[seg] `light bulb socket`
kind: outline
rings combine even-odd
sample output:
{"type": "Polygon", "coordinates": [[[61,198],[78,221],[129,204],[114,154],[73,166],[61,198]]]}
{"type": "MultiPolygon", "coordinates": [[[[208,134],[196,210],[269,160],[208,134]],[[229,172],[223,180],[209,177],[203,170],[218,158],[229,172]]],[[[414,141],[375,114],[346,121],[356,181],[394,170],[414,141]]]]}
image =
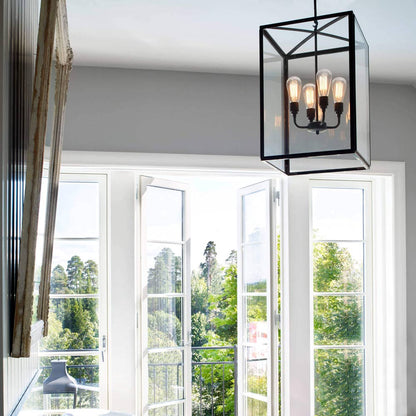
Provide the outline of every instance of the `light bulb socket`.
{"type": "Polygon", "coordinates": [[[307,112],[307,117],[311,123],[314,121],[315,117],[315,109],[313,108],[309,108],[305,111],[307,112]]]}
{"type": "Polygon", "coordinates": [[[299,103],[297,102],[291,102],[290,105],[290,111],[293,115],[297,115],[299,111],[299,103]]]}
{"type": "Polygon", "coordinates": [[[339,116],[343,113],[343,102],[338,102],[334,104],[334,110],[338,117],[339,116]]]}
{"type": "Polygon", "coordinates": [[[329,101],[328,96],[320,96],[319,99],[319,105],[323,112],[325,112],[326,108],[328,107],[328,103],[329,101]]]}

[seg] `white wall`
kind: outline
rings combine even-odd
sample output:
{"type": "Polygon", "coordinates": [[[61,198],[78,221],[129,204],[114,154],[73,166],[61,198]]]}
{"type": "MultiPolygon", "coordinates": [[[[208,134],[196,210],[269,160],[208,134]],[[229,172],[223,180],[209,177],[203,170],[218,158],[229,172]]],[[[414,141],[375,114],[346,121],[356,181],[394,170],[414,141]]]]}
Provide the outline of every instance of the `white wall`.
{"type": "Polygon", "coordinates": [[[371,118],[373,159],[378,160],[406,161],[406,195],[407,245],[407,330],[408,400],[408,416],[416,415],[416,365],[416,303],[414,297],[416,293],[416,220],[415,216],[416,210],[416,130],[414,126],[416,111],[416,90],[408,86],[386,85],[374,85],[371,90],[371,118]]]}
{"type": "MultiPolygon", "coordinates": [[[[257,77],[176,72],[74,67],[69,93],[66,121],[64,148],[70,150],[207,154],[240,155],[259,155],[259,102],[257,77]]],[[[407,246],[408,364],[408,386],[409,416],[416,415],[416,303],[413,299],[416,289],[416,221],[414,217],[416,210],[416,130],[413,125],[416,115],[416,91],[413,87],[375,84],[371,86],[371,116],[373,160],[406,161],[407,213],[407,246]]]]}

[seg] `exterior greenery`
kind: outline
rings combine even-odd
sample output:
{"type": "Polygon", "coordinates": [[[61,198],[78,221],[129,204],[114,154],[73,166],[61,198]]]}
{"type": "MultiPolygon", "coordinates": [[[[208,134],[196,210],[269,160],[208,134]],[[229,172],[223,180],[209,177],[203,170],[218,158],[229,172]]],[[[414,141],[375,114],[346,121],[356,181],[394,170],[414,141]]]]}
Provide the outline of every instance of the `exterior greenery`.
{"type": "Polygon", "coordinates": [[[364,404],[364,351],[361,347],[363,343],[364,326],[363,321],[363,295],[356,294],[337,296],[338,292],[361,292],[363,287],[363,278],[362,265],[356,264],[347,248],[333,242],[320,242],[314,244],[314,252],[313,285],[315,293],[314,302],[314,340],[315,346],[325,346],[330,348],[320,349],[315,349],[315,416],[361,416],[365,415],[364,404]],[[338,349],[330,349],[332,345],[342,348],[338,349]],[[318,294],[323,292],[331,294],[324,296],[318,294]],[[349,345],[359,346],[348,349],[349,345]]]}
{"type": "MultiPolygon", "coordinates": [[[[314,341],[316,346],[345,345],[340,349],[315,349],[315,416],[364,416],[364,354],[361,348],[348,348],[348,345],[361,345],[363,341],[363,297],[358,295],[339,296],[339,292],[361,292],[363,285],[362,270],[353,260],[348,250],[335,243],[315,243],[314,248],[314,341]],[[334,294],[330,296],[319,296],[321,292],[334,294]]],[[[215,243],[211,240],[206,246],[200,267],[192,273],[191,327],[192,346],[208,349],[193,349],[193,416],[217,415],[234,416],[235,398],[234,348],[237,344],[237,254],[232,251],[223,267],[218,263],[215,243]],[[222,347],[213,350],[208,347],[222,347]],[[211,362],[222,364],[201,364],[211,362]]],[[[52,271],[51,292],[54,296],[50,303],[49,334],[41,346],[44,351],[63,351],[59,358],[67,359],[68,371],[80,385],[92,387],[92,390],[81,390],[76,407],[97,407],[99,378],[97,354],[79,357],[64,356],[66,350],[99,350],[99,331],[97,310],[98,298],[66,297],[72,295],[98,295],[98,271],[96,263],[90,260],[83,262],[79,256],[73,255],[65,267],[58,265],[52,271]]],[[[178,293],[182,291],[182,259],[169,248],[162,248],[148,272],[148,293],[153,294],[148,303],[148,348],[178,347],[183,344],[182,324],[183,306],[181,297],[165,298],[156,296],[163,293],[178,293]]],[[[183,398],[184,380],[181,351],[173,351],[149,353],[149,403],[158,403],[183,398]]],[[[255,294],[264,291],[264,283],[250,289],[252,295],[247,306],[247,318],[249,322],[263,322],[267,319],[265,298],[255,294]]],[[[267,380],[256,371],[246,374],[249,391],[267,395],[267,380]]],[[[42,408],[43,400],[41,392],[27,404],[32,408],[42,408]]],[[[261,415],[263,411],[257,402],[248,402],[252,414],[261,415]]],[[[60,397],[51,404],[57,408],[68,407],[68,399],[60,397]]],[[[177,415],[178,406],[167,408],[167,415],[177,415]]],[[[50,367],[51,357],[43,357],[41,365],[50,367]]],[[[45,371],[39,382],[43,382],[49,374],[45,371]]],[[[155,409],[150,416],[157,416],[159,411],[155,409]]]]}
{"type": "MultiPolygon", "coordinates": [[[[66,268],[59,264],[53,269],[51,279],[51,294],[55,296],[50,300],[48,336],[42,340],[41,350],[46,352],[59,351],[62,355],[46,356],[41,358],[41,365],[44,369],[38,381],[39,387],[25,406],[31,409],[42,409],[44,405],[41,386],[50,373],[51,360],[62,359],[66,360],[69,374],[76,379],[79,386],[77,408],[94,408],[99,407],[99,396],[98,392],[99,380],[99,359],[98,355],[99,339],[98,299],[93,297],[84,298],[80,297],[76,298],[69,295],[98,295],[98,266],[93,260],[82,261],[78,255],[74,255],[68,260],[66,268]],[[72,350],[92,350],[91,355],[83,356],[70,356],[65,352],[72,350]],[[81,387],[86,386],[88,390],[81,387]]],[[[51,408],[56,409],[72,408],[72,395],[64,394],[49,397],[51,408]]]]}
{"type": "Polygon", "coordinates": [[[224,267],[220,267],[217,261],[216,245],[213,241],[209,241],[204,252],[204,260],[201,264],[199,270],[193,272],[191,285],[192,289],[192,347],[206,347],[208,349],[194,350],[193,355],[193,415],[234,415],[235,391],[234,365],[235,351],[234,347],[237,343],[237,256],[235,251],[231,252],[224,267]],[[228,364],[198,364],[198,363],[219,362],[228,364]],[[224,347],[226,348],[211,349],[207,347],[224,347]]]}

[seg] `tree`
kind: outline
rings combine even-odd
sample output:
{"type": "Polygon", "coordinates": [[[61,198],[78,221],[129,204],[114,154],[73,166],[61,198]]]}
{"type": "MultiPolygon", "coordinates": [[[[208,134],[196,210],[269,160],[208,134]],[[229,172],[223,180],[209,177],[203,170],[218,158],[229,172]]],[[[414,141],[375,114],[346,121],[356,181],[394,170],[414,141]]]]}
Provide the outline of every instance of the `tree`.
{"type": "Polygon", "coordinates": [[[153,294],[172,293],[182,289],[180,287],[182,283],[182,261],[181,256],[176,256],[170,248],[164,247],[154,259],[154,266],[148,270],[148,293],[153,294]]]}
{"type": "Polygon", "coordinates": [[[226,260],[226,264],[229,265],[233,264],[236,265],[237,265],[237,251],[232,249],[229,255],[226,260]]]}
{"type": "MultiPolygon", "coordinates": [[[[229,362],[232,364],[198,366],[194,375],[196,386],[194,393],[195,401],[202,403],[206,414],[211,414],[211,404],[213,404],[215,414],[220,415],[224,414],[229,416],[234,415],[234,391],[235,377],[233,364],[235,351],[231,349],[219,349],[215,350],[203,350],[193,355],[195,361],[229,362]],[[205,381],[202,387],[198,385],[199,377],[205,381]],[[223,403],[223,387],[225,394],[223,403]]],[[[227,260],[228,267],[224,271],[219,292],[215,293],[210,292],[209,299],[209,319],[212,323],[211,328],[207,335],[208,341],[206,345],[213,346],[234,346],[237,342],[237,276],[236,253],[233,249],[227,260]]],[[[200,414],[197,408],[195,413],[200,414]]]]}
{"type": "Polygon", "coordinates": [[[96,263],[92,260],[87,260],[84,265],[82,272],[82,279],[81,290],[85,293],[98,293],[98,267],[96,263]]]}
{"type": "MultiPolygon", "coordinates": [[[[362,340],[362,328],[363,302],[361,296],[349,295],[338,296],[337,292],[345,292],[360,291],[362,287],[362,272],[356,266],[348,250],[333,242],[314,244],[314,280],[313,284],[315,292],[330,292],[331,296],[315,296],[314,305],[314,330],[315,344],[324,345],[360,344],[362,340]]],[[[329,416],[338,415],[359,416],[363,415],[363,405],[364,401],[363,392],[363,353],[359,350],[344,349],[330,350],[316,350],[315,355],[315,416],[329,416]]]]}
{"type": "Polygon", "coordinates": [[[314,244],[313,253],[314,263],[313,267],[314,275],[314,292],[351,291],[359,291],[362,287],[362,273],[359,268],[355,267],[353,260],[347,249],[340,247],[337,243],[331,242],[320,242],[314,244]]]}
{"type": "Polygon", "coordinates": [[[205,261],[200,264],[201,274],[206,280],[208,288],[212,291],[218,291],[221,282],[220,269],[216,257],[217,255],[215,242],[209,241],[206,246],[204,253],[205,261]]]}
{"type": "Polygon", "coordinates": [[[64,268],[60,265],[58,265],[52,270],[51,279],[51,283],[50,290],[52,294],[61,294],[68,293],[68,278],[64,268]]]}
{"type": "Polygon", "coordinates": [[[191,282],[191,314],[201,313],[207,315],[209,307],[208,296],[208,289],[207,285],[206,280],[197,273],[193,272],[191,282]]]}
{"type": "Polygon", "coordinates": [[[67,264],[67,270],[66,268],[67,276],[68,288],[69,292],[67,293],[72,293],[76,294],[80,292],[82,281],[82,276],[84,265],[79,256],[75,255],[70,258],[67,264]]]}
{"type": "Polygon", "coordinates": [[[221,294],[211,295],[210,300],[210,308],[211,310],[215,309],[217,313],[213,318],[216,333],[222,341],[226,341],[231,345],[237,345],[237,267],[235,263],[231,263],[225,271],[221,294]]]}
{"type": "MultiPolygon", "coordinates": [[[[99,322],[97,312],[97,299],[91,298],[79,299],[75,298],[56,298],[51,300],[49,315],[49,330],[48,337],[43,340],[42,348],[46,350],[94,349],[98,348],[98,332],[99,322]]],[[[57,265],[52,271],[51,280],[51,292],[57,294],[93,294],[98,292],[98,266],[93,260],[88,260],[84,263],[78,255],[73,255],[68,262],[66,271],[61,265],[57,265]]],[[[93,385],[99,383],[98,357],[92,356],[82,356],[78,357],[72,356],[67,359],[67,366],[78,365],[82,367],[72,368],[68,371],[80,383],[93,385]],[[97,366],[92,368],[83,367],[87,365],[97,366]]],[[[77,407],[94,405],[96,398],[95,392],[86,392],[79,396],[77,407]]],[[[51,357],[42,357],[42,365],[46,366],[50,365],[51,357]]]]}
{"type": "MultiPolygon", "coordinates": [[[[208,329],[209,327],[208,322],[207,315],[200,312],[197,312],[191,315],[191,328],[192,346],[197,347],[205,345],[208,341],[208,329]]],[[[198,354],[194,354],[194,362],[198,354]]]]}

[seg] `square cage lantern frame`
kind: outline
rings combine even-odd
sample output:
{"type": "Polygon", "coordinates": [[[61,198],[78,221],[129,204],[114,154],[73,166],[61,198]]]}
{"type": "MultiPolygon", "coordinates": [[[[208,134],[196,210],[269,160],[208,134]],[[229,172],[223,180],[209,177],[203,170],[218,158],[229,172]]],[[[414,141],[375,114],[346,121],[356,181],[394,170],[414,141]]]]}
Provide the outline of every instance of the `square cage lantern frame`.
{"type": "MultiPolygon", "coordinates": [[[[260,54],[260,98],[261,160],[266,162],[288,175],[363,170],[370,168],[371,160],[370,126],[368,121],[368,133],[365,141],[368,147],[368,158],[364,157],[357,147],[357,114],[356,91],[357,87],[356,72],[356,30],[355,25],[359,26],[354,13],[350,11],[337,13],[259,26],[260,54]],[[286,84],[288,77],[288,62],[294,59],[311,57],[331,54],[348,51],[349,68],[348,66],[349,80],[350,124],[350,147],[336,150],[322,150],[318,151],[290,153],[290,147],[289,124],[290,120],[289,99],[286,84]],[[283,116],[284,124],[282,137],[284,150],[282,154],[270,155],[265,155],[265,129],[264,54],[263,41],[265,37],[269,43],[282,58],[282,88],[283,116]],[[316,30],[317,34],[347,41],[349,46],[325,49],[294,54],[292,53],[315,36],[314,28],[309,30],[292,28],[286,26],[319,21],[333,19],[316,30]],[[352,154],[362,165],[353,167],[342,166],[343,159],[338,159],[339,166],[332,168],[295,170],[291,170],[291,159],[314,158],[333,156],[338,157],[346,154],[352,154]],[[288,31],[305,32],[307,36],[286,54],[267,30],[278,29],[288,31]],[[322,31],[344,18],[348,19],[348,39],[334,34],[324,33],[322,31]],[[274,160],[283,161],[282,168],[270,162],[274,160]]],[[[362,38],[365,45],[366,70],[368,97],[369,96],[368,44],[361,32],[362,38]]]]}

